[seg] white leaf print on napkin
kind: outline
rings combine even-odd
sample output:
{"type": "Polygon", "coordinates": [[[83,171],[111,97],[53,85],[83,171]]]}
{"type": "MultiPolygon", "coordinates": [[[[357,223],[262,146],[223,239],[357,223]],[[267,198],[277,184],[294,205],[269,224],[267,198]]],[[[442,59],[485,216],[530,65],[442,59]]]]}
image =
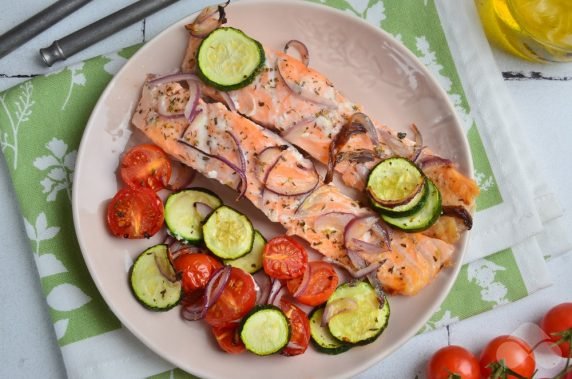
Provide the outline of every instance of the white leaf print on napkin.
{"type": "Polygon", "coordinates": [[[39,256],[35,254],[34,256],[36,260],[37,267],[41,278],[65,272],[67,272],[67,270],[61,262],[54,254],[49,253],[39,256]]]}
{"type": "Polygon", "coordinates": [[[91,298],[88,296],[76,286],[65,283],[54,287],[47,296],[47,302],[49,306],[55,310],[62,311],[71,311],[79,308],[91,301],[91,298]]]}
{"type": "Polygon", "coordinates": [[[46,148],[53,154],[37,157],[32,164],[41,171],[49,170],[46,177],[39,182],[43,188],[43,193],[48,193],[47,201],[51,202],[55,201],[59,192],[65,190],[69,200],[71,197],[71,191],[73,176],[77,154],[77,150],[68,151],[68,146],[64,141],[54,138],[46,144],[46,148]]]}
{"type": "Polygon", "coordinates": [[[56,334],[56,336],[58,340],[62,338],[65,334],[69,323],[69,319],[62,319],[54,323],[54,327],[56,334]]]}

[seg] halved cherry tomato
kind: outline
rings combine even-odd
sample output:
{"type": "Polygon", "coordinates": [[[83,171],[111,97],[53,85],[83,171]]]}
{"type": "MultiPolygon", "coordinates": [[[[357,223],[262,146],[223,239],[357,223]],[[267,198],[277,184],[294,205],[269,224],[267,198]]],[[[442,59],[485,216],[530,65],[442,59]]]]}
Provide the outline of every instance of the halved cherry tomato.
{"type": "Polygon", "coordinates": [[[523,340],[514,336],[504,335],[495,338],[489,342],[481,354],[480,359],[480,366],[482,375],[487,378],[494,372],[499,372],[501,378],[514,379],[519,377],[511,375],[510,371],[514,372],[522,377],[531,378],[535,370],[536,364],[532,348],[523,340]]]}
{"type": "Polygon", "coordinates": [[[291,329],[291,336],[288,345],[282,350],[282,354],[288,356],[293,356],[303,354],[307,349],[310,339],[310,325],[308,317],[304,311],[290,301],[283,297],[280,300],[280,307],[285,314],[289,321],[291,329]]]}
{"type": "Polygon", "coordinates": [[[255,282],[251,275],[240,269],[232,267],[228,282],[219,298],[209,309],[204,320],[210,325],[216,327],[220,327],[235,323],[254,307],[256,300],[255,282]]]}
{"type": "Polygon", "coordinates": [[[107,223],[110,230],[113,235],[131,239],[144,238],[148,238],[158,232],[162,226],[164,219],[164,211],[162,202],[155,192],[146,188],[125,188],[118,191],[108,205],[107,212],[107,223]]]}
{"type": "Polygon", "coordinates": [[[186,293],[192,292],[198,289],[204,289],[212,275],[216,270],[222,267],[222,264],[217,260],[209,255],[200,253],[180,254],[175,260],[174,264],[176,272],[181,273],[183,291],[186,293]]]}
{"type": "Polygon", "coordinates": [[[214,336],[220,348],[224,351],[231,354],[238,354],[246,351],[245,346],[239,336],[238,331],[239,323],[234,323],[226,326],[220,327],[212,327],[211,329],[214,336]]]}
{"type": "Polygon", "coordinates": [[[289,236],[279,236],[269,240],[264,249],[263,256],[263,263],[264,271],[270,276],[274,278],[287,280],[299,277],[303,274],[307,266],[308,256],[306,251],[303,246],[298,243],[295,239],[289,236]]]}
{"type": "Polygon", "coordinates": [[[145,187],[155,191],[165,188],[169,182],[172,170],[170,160],[164,151],[156,145],[148,144],[141,144],[132,148],[122,157],[120,165],[120,175],[125,184],[131,187],[145,187]]]}
{"type": "Polygon", "coordinates": [[[570,357],[572,352],[571,350],[572,330],[572,303],[563,303],[554,307],[547,312],[541,321],[540,325],[543,330],[550,338],[553,343],[558,343],[554,350],[563,357],[570,357]]]}
{"type": "MultiPolygon", "coordinates": [[[[296,300],[303,304],[311,306],[316,306],[326,302],[331,295],[335,290],[338,284],[339,280],[337,273],[332,264],[321,261],[312,261],[308,263],[308,270],[310,270],[310,278],[307,287],[301,294],[296,297],[296,300]]],[[[286,282],[287,288],[290,294],[294,294],[302,282],[302,278],[296,278],[286,282]]]]}
{"type": "Polygon", "coordinates": [[[472,353],[460,346],[451,345],[442,348],[434,353],[427,366],[427,379],[448,379],[453,377],[457,377],[463,379],[480,379],[480,372],[479,363],[477,359],[472,353]]]}

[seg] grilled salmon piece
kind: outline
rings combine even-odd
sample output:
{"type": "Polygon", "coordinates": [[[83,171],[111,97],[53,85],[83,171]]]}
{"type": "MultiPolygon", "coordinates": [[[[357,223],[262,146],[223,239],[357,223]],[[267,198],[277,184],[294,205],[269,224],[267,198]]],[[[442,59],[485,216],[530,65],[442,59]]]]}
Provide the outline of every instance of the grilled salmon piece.
{"type": "MultiPolygon", "coordinates": [[[[313,158],[327,165],[330,158],[329,151],[332,142],[355,113],[364,111],[361,105],[351,102],[322,74],[293,57],[264,46],[265,62],[263,69],[253,82],[247,86],[224,94],[203,84],[202,89],[207,98],[227,103],[230,108],[259,124],[278,133],[287,141],[306,152],[313,158]]],[[[364,189],[369,172],[380,160],[393,156],[402,156],[419,160],[435,154],[428,149],[418,146],[419,142],[405,137],[373,119],[372,123],[378,142],[375,146],[368,134],[360,133],[353,135],[339,151],[347,157],[352,156],[356,159],[343,159],[335,167],[345,185],[360,190],[364,189]],[[371,152],[365,155],[359,152],[371,152]]],[[[435,165],[427,175],[436,181],[445,206],[463,206],[470,214],[474,208],[479,189],[475,181],[463,174],[453,165],[435,165]]],[[[438,220],[439,225],[431,230],[431,236],[455,243],[467,226],[462,220],[444,221],[438,220]]],[[[201,39],[191,35],[181,68],[183,72],[195,72],[197,52],[201,39]]],[[[417,137],[416,127],[412,134],[417,137]]]]}
{"type": "MultiPolygon", "coordinates": [[[[324,184],[319,176],[313,181],[312,176],[317,175],[312,162],[280,136],[217,103],[198,102],[196,117],[190,123],[182,113],[190,97],[187,88],[176,82],[156,85],[146,82],[143,88],[141,98],[132,118],[133,125],[171,156],[206,176],[238,190],[272,221],[281,223],[289,234],[299,236],[322,255],[347,264],[348,258],[344,243],[344,230],[348,222],[355,218],[373,214],[372,210],[362,207],[332,184],[324,184]],[[269,150],[276,154],[271,175],[264,157],[269,150]],[[170,115],[162,114],[167,107],[170,115]],[[330,215],[343,215],[332,219],[330,215]]],[[[398,294],[414,294],[429,283],[442,267],[449,264],[454,250],[453,246],[442,241],[419,234],[408,234],[395,232],[390,251],[368,255],[368,260],[385,262],[378,271],[378,275],[387,291],[398,294]]]]}

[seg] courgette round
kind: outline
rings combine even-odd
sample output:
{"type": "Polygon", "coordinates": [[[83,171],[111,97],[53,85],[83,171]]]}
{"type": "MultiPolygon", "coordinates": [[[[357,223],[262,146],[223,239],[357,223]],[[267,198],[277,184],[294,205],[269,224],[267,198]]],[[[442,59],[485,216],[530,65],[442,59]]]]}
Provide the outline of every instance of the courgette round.
{"type": "Polygon", "coordinates": [[[137,257],[130,270],[129,277],[129,282],[133,293],[138,301],[147,308],[156,311],[165,311],[171,309],[179,303],[182,295],[182,287],[180,281],[171,282],[167,277],[175,277],[175,271],[169,260],[167,250],[167,245],[163,244],[159,244],[151,247],[144,251],[137,257]],[[164,270],[168,272],[160,272],[164,270]]]}
{"type": "Polygon", "coordinates": [[[268,355],[276,353],[283,349],[289,342],[291,330],[289,322],[283,311],[279,308],[273,305],[259,305],[252,309],[243,319],[240,328],[240,337],[247,350],[259,355],[268,355]]]}
{"type": "Polygon", "coordinates": [[[165,203],[165,222],[170,234],[178,240],[182,240],[192,244],[197,244],[201,242],[203,238],[202,230],[203,216],[197,211],[196,204],[203,203],[212,208],[215,209],[222,205],[221,199],[211,191],[201,188],[192,188],[170,194],[165,203]]]}
{"type": "Polygon", "coordinates": [[[253,274],[260,270],[263,266],[263,252],[267,241],[266,240],[259,231],[255,230],[255,234],[252,248],[250,252],[243,256],[239,258],[235,259],[228,259],[224,260],[225,264],[241,269],[251,274],[253,274]]]}
{"type": "Polygon", "coordinates": [[[371,171],[368,177],[366,190],[372,201],[373,206],[383,214],[404,215],[413,213],[420,208],[426,197],[426,178],[419,168],[412,162],[406,158],[398,157],[392,157],[379,162],[371,171]]]}
{"type": "Polygon", "coordinates": [[[339,286],[329,298],[326,306],[341,299],[350,299],[356,303],[357,307],[335,314],[330,319],[328,323],[328,328],[331,334],[337,339],[350,344],[359,345],[363,345],[371,343],[379,337],[388,325],[390,310],[387,298],[382,305],[375,290],[368,282],[362,281],[345,283],[339,286]]]}
{"type": "Polygon", "coordinates": [[[252,250],[254,239],[254,229],[248,217],[228,206],[221,206],[211,213],[209,217],[205,220],[203,227],[203,236],[205,244],[212,253],[222,259],[236,259],[243,256],[252,250]]]}
{"type": "Polygon", "coordinates": [[[428,192],[427,199],[421,208],[411,215],[403,216],[397,216],[381,215],[382,219],[388,224],[406,232],[419,232],[427,229],[435,223],[442,213],[442,204],[441,195],[436,185],[435,186],[431,180],[427,179],[428,192]]]}
{"type": "Polygon", "coordinates": [[[335,338],[330,332],[327,326],[323,326],[321,325],[324,308],[323,305],[313,309],[309,315],[311,339],[313,345],[318,351],[326,354],[335,355],[342,353],[350,349],[353,346],[335,338]]]}
{"type": "Polygon", "coordinates": [[[197,54],[197,65],[199,77],[210,86],[223,91],[235,90],[246,86],[252,82],[265,62],[265,54],[262,45],[257,41],[248,36],[240,30],[230,27],[222,27],[214,30],[201,42],[197,54]]]}

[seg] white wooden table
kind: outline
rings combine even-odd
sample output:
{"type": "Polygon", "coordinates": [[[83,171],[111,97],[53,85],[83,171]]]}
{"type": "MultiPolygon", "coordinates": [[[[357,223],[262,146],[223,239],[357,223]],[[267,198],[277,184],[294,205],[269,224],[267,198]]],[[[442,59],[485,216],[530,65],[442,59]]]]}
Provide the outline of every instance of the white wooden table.
{"type": "MultiPolygon", "coordinates": [[[[24,229],[3,155],[0,159],[0,312],[0,378],[61,378],[66,376],[61,356],[24,229]]],[[[572,177],[569,166],[572,148],[572,64],[546,65],[532,64],[518,60],[499,51],[494,51],[499,68],[498,74],[503,76],[517,107],[528,122],[523,128],[532,145],[532,152],[566,210],[565,223],[572,231],[572,177]]],[[[572,253],[550,261],[549,268],[555,285],[522,300],[442,329],[415,337],[376,367],[381,368],[387,378],[414,378],[418,373],[421,378],[427,360],[435,350],[448,344],[461,344],[476,353],[494,336],[511,333],[525,322],[537,322],[545,311],[553,305],[565,301],[572,301],[572,253]]],[[[39,48],[50,45],[52,41],[68,34],[132,2],[128,0],[103,1],[96,0],[45,32],[0,61],[0,91],[27,79],[84,59],[148,40],[175,21],[211,2],[206,0],[183,0],[158,14],[138,23],[49,69],[42,65],[38,53],[39,48]]],[[[0,0],[0,34],[54,2],[49,0],[0,0]]],[[[360,374],[358,378],[374,378],[370,370],[360,374]]]]}

